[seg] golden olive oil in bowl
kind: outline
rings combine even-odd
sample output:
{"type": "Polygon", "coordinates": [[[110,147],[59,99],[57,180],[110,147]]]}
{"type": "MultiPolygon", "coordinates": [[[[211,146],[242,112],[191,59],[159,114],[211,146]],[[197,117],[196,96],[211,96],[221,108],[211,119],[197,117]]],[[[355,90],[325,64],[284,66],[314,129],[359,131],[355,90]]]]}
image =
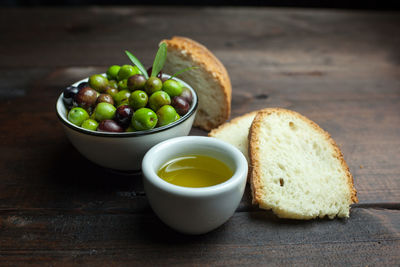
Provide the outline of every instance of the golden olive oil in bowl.
{"type": "Polygon", "coordinates": [[[178,157],[168,161],[160,168],[157,174],[164,180],[172,184],[185,187],[192,187],[196,188],[213,186],[224,182],[233,176],[233,171],[224,163],[212,157],[201,155],[187,155],[185,156],[178,157]]]}

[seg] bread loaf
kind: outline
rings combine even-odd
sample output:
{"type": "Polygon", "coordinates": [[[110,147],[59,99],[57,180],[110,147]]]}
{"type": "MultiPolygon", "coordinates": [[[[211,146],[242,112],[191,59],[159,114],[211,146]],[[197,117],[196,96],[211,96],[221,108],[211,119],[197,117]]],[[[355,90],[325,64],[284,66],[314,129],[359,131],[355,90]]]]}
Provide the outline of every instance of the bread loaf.
{"type": "Polygon", "coordinates": [[[227,72],[223,64],[204,46],[188,38],[180,37],[174,37],[170,40],[162,40],[167,46],[167,58],[162,71],[171,75],[183,69],[190,67],[198,67],[198,68],[187,71],[179,75],[180,78],[191,85],[197,93],[199,98],[199,106],[194,125],[204,129],[208,131],[218,126],[226,121],[230,117],[231,103],[231,83],[227,72]]]}
{"type": "Polygon", "coordinates": [[[252,123],[252,122],[258,111],[254,111],[235,118],[230,121],[223,124],[209,132],[208,136],[217,138],[233,145],[239,149],[243,153],[249,163],[248,150],[248,137],[249,129],[252,123]]]}
{"type": "Polygon", "coordinates": [[[309,119],[293,111],[277,108],[272,108],[259,111],[251,124],[249,136],[249,154],[251,167],[250,178],[253,198],[253,202],[263,209],[271,209],[278,217],[294,219],[309,219],[328,216],[329,218],[340,217],[349,217],[350,204],[358,202],[352,176],[340,150],[330,135],[309,119]]]}

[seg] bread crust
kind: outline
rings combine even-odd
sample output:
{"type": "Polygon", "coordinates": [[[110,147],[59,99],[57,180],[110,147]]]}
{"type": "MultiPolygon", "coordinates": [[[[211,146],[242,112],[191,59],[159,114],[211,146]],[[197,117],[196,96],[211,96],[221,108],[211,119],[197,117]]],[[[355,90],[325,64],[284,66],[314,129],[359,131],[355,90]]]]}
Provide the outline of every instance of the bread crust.
{"type": "MultiPolygon", "coordinates": [[[[187,57],[192,60],[194,66],[200,66],[211,77],[217,80],[219,85],[220,85],[218,89],[223,93],[223,103],[220,103],[221,111],[217,116],[214,121],[201,121],[198,117],[195,119],[194,126],[197,126],[209,131],[225,122],[229,118],[231,110],[231,103],[232,91],[231,82],[227,70],[217,57],[203,45],[189,38],[176,36],[169,40],[165,39],[161,41],[167,44],[168,50],[185,51],[187,57]]],[[[205,112],[200,108],[198,112],[200,113],[205,112]]]]}
{"type": "Polygon", "coordinates": [[[259,129],[264,118],[274,113],[289,113],[294,116],[299,118],[307,123],[322,135],[323,135],[330,144],[334,151],[334,155],[340,162],[342,169],[345,171],[347,179],[347,185],[350,191],[351,197],[350,196],[351,203],[358,203],[357,193],[354,186],[354,181],[348,166],[343,157],[343,155],[338,146],[329,133],[324,130],[315,123],[306,117],[294,111],[281,108],[267,108],[258,112],[250,128],[249,137],[249,145],[250,171],[250,182],[252,194],[252,200],[253,204],[261,204],[263,194],[262,189],[260,168],[261,166],[258,149],[259,149],[258,144],[260,142],[261,138],[258,133],[260,133],[259,129]]]}
{"type": "MultiPolygon", "coordinates": [[[[255,115],[261,110],[257,110],[245,114],[238,117],[233,118],[231,121],[223,123],[223,124],[216,128],[210,131],[208,134],[209,137],[215,137],[221,132],[230,127],[235,125],[239,125],[243,120],[248,118],[249,117],[253,117],[254,119],[255,115]]],[[[249,184],[250,180],[250,162],[248,159],[248,174],[247,181],[249,184]]],[[[245,128],[242,129],[247,131],[247,134],[249,134],[249,129],[243,129],[245,128]]],[[[247,139],[248,141],[248,136],[247,139]]]]}
{"type": "Polygon", "coordinates": [[[259,111],[258,109],[257,111],[253,111],[240,116],[234,118],[228,122],[226,122],[222,124],[218,127],[211,130],[208,134],[209,137],[213,137],[219,133],[232,125],[236,125],[236,124],[240,123],[241,120],[251,116],[255,116],[259,111]]]}

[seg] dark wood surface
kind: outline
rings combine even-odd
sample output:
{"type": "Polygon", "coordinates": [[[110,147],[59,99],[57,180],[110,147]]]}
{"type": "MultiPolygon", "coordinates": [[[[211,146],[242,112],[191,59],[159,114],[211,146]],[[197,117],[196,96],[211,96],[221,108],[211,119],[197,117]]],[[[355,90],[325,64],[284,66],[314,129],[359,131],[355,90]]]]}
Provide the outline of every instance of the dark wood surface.
{"type": "MultiPolygon", "coordinates": [[[[0,9],[0,265],[34,264],[39,265],[161,265],[174,264],[197,265],[376,265],[398,265],[400,260],[400,14],[395,12],[376,12],[306,9],[232,8],[161,8],[147,7],[125,8],[91,8],[0,9]],[[352,207],[351,217],[347,219],[300,221],[282,220],[252,205],[248,188],[236,213],[228,222],[213,232],[199,236],[185,236],[170,230],[153,213],[144,194],[140,176],[122,175],[98,167],[81,156],[67,140],[55,114],[55,102],[63,87],[91,74],[104,71],[108,65],[129,63],[122,50],[129,49],[149,66],[160,40],[174,35],[188,36],[204,44],[220,58],[230,74],[233,86],[232,117],[264,107],[284,107],[298,111],[316,122],[330,133],[340,146],[353,175],[360,202],[352,207]]],[[[193,129],[191,135],[206,135],[202,130],[193,129]]]]}

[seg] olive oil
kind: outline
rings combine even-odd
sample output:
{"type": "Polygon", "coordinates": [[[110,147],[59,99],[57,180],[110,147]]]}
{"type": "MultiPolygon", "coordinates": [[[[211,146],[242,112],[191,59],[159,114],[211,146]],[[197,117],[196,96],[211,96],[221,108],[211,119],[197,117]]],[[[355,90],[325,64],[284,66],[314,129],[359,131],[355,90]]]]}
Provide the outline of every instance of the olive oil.
{"type": "Polygon", "coordinates": [[[188,155],[186,156],[178,157],[168,161],[162,166],[158,172],[158,176],[164,180],[172,184],[185,187],[206,187],[216,185],[224,182],[230,178],[233,174],[232,170],[224,163],[212,157],[201,155],[188,155]]]}

